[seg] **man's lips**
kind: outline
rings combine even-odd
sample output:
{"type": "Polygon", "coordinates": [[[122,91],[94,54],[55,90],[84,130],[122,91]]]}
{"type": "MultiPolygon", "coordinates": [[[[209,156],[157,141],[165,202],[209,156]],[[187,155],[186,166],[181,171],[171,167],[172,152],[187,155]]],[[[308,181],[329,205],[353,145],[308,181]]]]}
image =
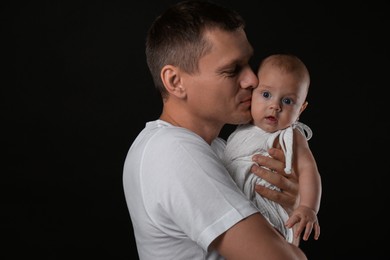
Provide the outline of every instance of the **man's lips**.
{"type": "Polygon", "coordinates": [[[251,104],[251,97],[244,99],[239,103],[244,104],[251,104]]]}

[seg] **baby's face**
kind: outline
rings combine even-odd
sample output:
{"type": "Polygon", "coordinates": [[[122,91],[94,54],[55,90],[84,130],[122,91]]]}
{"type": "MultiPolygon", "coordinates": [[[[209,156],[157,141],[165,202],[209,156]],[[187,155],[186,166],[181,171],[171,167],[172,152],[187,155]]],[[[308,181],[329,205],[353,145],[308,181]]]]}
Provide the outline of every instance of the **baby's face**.
{"type": "Polygon", "coordinates": [[[258,72],[259,83],[258,87],[253,90],[251,110],[254,124],[259,127],[268,132],[273,132],[287,127],[294,123],[298,118],[300,114],[305,108],[307,104],[305,101],[306,99],[309,83],[307,79],[303,79],[292,73],[285,72],[273,67],[267,67],[258,72]]]}

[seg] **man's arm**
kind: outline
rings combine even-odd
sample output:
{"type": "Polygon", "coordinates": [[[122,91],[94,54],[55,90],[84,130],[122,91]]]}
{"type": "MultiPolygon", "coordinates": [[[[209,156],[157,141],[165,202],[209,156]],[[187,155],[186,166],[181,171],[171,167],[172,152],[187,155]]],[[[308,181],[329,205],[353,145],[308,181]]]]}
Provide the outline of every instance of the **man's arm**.
{"type": "Polygon", "coordinates": [[[256,213],[239,222],[213,241],[210,248],[217,250],[221,255],[230,260],[238,259],[241,260],[247,260],[254,259],[259,260],[263,259],[268,260],[307,259],[303,252],[296,246],[287,242],[267,221],[260,213],[256,213]]]}

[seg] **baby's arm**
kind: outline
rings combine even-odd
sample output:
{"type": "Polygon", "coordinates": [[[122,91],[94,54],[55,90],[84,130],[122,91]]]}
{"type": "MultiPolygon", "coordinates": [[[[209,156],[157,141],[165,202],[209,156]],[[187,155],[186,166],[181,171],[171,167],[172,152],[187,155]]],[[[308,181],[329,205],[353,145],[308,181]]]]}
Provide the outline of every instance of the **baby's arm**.
{"type": "Polygon", "coordinates": [[[298,175],[299,181],[300,205],[291,215],[289,219],[286,223],[287,227],[292,227],[299,222],[299,225],[293,230],[296,237],[300,236],[301,232],[305,229],[303,239],[307,240],[313,228],[314,228],[315,233],[313,238],[318,239],[320,233],[320,229],[317,217],[317,214],[319,210],[322,190],[320,176],[315,159],[310,149],[306,139],[299,131],[294,130],[294,149],[293,153],[294,155],[293,164],[298,175]]]}
{"type": "Polygon", "coordinates": [[[293,211],[289,219],[287,220],[286,225],[288,228],[293,228],[295,237],[298,238],[304,229],[305,231],[303,235],[303,240],[307,241],[313,229],[314,229],[314,239],[317,240],[320,234],[320,228],[316,212],[312,209],[302,205],[299,205],[297,209],[293,211]]]}

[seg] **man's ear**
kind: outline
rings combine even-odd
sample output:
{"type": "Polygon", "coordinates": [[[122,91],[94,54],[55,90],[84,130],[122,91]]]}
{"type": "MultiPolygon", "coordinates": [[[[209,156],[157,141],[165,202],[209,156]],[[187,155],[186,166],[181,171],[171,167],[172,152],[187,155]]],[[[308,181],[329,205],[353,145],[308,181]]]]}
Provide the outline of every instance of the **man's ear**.
{"type": "Polygon", "coordinates": [[[186,92],[184,87],[182,84],[181,76],[181,72],[179,68],[175,66],[169,65],[167,65],[162,68],[161,73],[161,78],[164,85],[166,89],[170,96],[171,95],[175,96],[178,98],[185,98],[186,96],[186,92]]]}

